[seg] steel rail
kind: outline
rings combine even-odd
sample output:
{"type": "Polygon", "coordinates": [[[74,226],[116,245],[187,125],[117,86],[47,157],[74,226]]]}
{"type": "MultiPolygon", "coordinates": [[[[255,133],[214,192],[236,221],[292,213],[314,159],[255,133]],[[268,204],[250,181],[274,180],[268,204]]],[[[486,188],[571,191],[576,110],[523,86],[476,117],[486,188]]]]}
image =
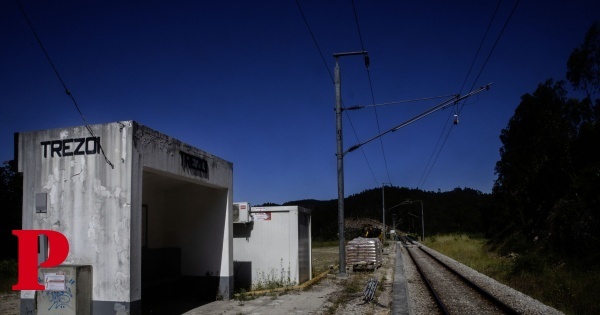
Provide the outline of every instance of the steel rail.
{"type": "Polygon", "coordinates": [[[454,269],[427,251],[422,248],[422,246],[417,247],[427,255],[443,267],[449,271],[460,279],[484,297],[492,302],[503,311],[509,314],[522,314],[516,310],[502,301],[492,294],[483,288],[476,284],[454,269]]]}
{"type": "Polygon", "coordinates": [[[430,281],[426,276],[423,271],[420,265],[414,257],[410,250],[407,247],[407,250],[412,261],[431,294],[439,308],[441,310],[444,315],[446,315],[450,314],[448,310],[438,294],[430,281]]]}

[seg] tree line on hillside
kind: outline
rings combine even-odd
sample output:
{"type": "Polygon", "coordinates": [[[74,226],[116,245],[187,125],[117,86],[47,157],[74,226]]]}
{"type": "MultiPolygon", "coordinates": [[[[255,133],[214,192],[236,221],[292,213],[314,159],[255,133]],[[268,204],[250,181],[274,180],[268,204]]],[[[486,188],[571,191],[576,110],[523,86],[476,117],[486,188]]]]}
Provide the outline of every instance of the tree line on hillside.
{"type": "MultiPolygon", "coordinates": [[[[433,192],[386,185],[384,193],[381,187],[367,190],[357,194],[346,197],[344,205],[345,218],[370,218],[383,222],[383,198],[385,194],[386,226],[392,229],[395,215],[396,219],[396,228],[405,231],[421,235],[421,212],[423,212],[425,231],[425,235],[460,231],[468,233],[480,234],[485,233],[486,229],[483,218],[486,211],[490,206],[491,195],[469,188],[456,188],[452,191],[442,192],[433,192]]],[[[282,205],[298,205],[312,210],[312,237],[317,240],[333,240],[337,238],[338,230],[338,212],[337,199],[323,201],[313,200],[300,200],[287,202],[282,205]]]]}

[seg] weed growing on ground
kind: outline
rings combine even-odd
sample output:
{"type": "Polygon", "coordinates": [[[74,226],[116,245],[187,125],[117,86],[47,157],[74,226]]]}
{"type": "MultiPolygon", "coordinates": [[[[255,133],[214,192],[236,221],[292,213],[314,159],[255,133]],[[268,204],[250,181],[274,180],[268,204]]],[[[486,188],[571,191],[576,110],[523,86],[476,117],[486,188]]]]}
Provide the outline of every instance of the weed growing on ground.
{"type": "Polygon", "coordinates": [[[246,290],[242,288],[236,296],[236,301],[237,299],[240,306],[243,306],[246,300],[247,302],[248,298],[248,297],[246,293],[246,290]]]}
{"type": "Polygon", "coordinates": [[[273,268],[267,273],[260,271],[257,278],[258,278],[256,282],[253,286],[253,290],[271,290],[281,288],[286,288],[293,287],[296,283],[296,281],[291,279],[291,269],[289,264],[287,270],[283,267],[283,259],[281,259],[280,264],[280,268],[281,269],[277,270],[273,268]]]}
{"type": "MultiPolygon", "coordinates": [[[[352,299],[357,298],[363,295],[367,281],[374,275],[371,273],[365,273],[361,272],[359,273],[355,273],[348,275],[347,279],[340,280],[342,288],[331,302],[332,302],[332,306],[330,306],[325,314],[335,314],[339,307],[344,304],[348,303],[352,299]]],[[[375,292],[375,299],[382,293],[382,289],[379,287],[383,287],[380,279],[378,286],[378,288],[375,292]]],[[[375,304],[370,304],[371,309],[366,314],[373,314],[374,310],[375,304]]]]}
{"type": "Polygon", "coordinates": [[[360,280],[365,278],[364,276],[352,275],[350,279],[346,280],[344,286],[344,292],[349,295],[359,293],[363,291],[363,282],[365,282],[360,280]]]}
{"type": "Polygon", "coordinates": [[[383,285],[387,279],[387,278],[384,274],[381,279],[378,280],[377,295],[378,296],[381,292],[385,291],[384,285],[383,285]]]}

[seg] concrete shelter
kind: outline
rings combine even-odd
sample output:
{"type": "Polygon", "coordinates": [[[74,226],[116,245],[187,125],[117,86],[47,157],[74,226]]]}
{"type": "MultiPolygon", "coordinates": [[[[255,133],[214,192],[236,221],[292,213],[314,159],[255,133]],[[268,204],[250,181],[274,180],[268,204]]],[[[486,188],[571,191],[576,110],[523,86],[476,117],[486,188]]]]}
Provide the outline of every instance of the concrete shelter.
{"type": "MultiPolygon", "coordinates": [[[[104,124],[15,133],[15,154],[19,172],[23,172],[23,229],[55,230],[65,235],[70,242],[70,251],[64,265],[91,265],[92,280],[91,309],[92,314],[140,314],[142,305],[156,294],[160,295],[179,290],[203,300],[214,300],[217,296],[229,298],[233,289],[232,217],[233,164],[133,121],[123,121],[104,124]]],[[[21,291],[21,314],[27,314],[35,308],[36,291],[21,291]]],[[[40,261],[45,259],[43,239],[40,261]]]]}

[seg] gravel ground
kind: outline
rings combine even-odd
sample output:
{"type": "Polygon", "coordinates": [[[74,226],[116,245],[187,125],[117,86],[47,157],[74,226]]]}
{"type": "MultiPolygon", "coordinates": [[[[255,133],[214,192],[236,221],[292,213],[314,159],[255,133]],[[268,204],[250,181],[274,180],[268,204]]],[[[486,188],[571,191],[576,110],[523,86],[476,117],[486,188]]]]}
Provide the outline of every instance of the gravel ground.
{"type": "Polygon", "coordinates": [[[403,246],[399,246],[400,255],[402,255],[402,260],[407,282],[409,311],[411,315],[439,314],[440,313],[426,286],[421,279],[419,274],[410,258],[406,248],[403,246]]]}
{"type": "Polygon", "coordinates": [[[12,292],[10,293],[4,293],[0,294],[0,314],[5,315],[15,315],[19,314],[20,301],[19,292],[12,292]]]}
{"type": "MultiPolygon", "coordinates": [[[[363,290],[366,285],[369,278],[374,277],[380,280],[375,298],[372,302],[366,303],[363,300],[363,291],[360,292],[350,296],[344,302],[340,303],[335,313],[337,315],[361,315],[365,314],[382,315],[391,314],[392,293],[392,288],[394,277],[394,267],[396,255],[396,246],[391,245],[384,249],[383,261],[382,266],[374,271],[361,271],[353,272],[349,269],[348,278],[357,277],[363,290]]],[[[329,300],[334,300],[344,293],[338,292],[331,296],[329,300]]]]}

